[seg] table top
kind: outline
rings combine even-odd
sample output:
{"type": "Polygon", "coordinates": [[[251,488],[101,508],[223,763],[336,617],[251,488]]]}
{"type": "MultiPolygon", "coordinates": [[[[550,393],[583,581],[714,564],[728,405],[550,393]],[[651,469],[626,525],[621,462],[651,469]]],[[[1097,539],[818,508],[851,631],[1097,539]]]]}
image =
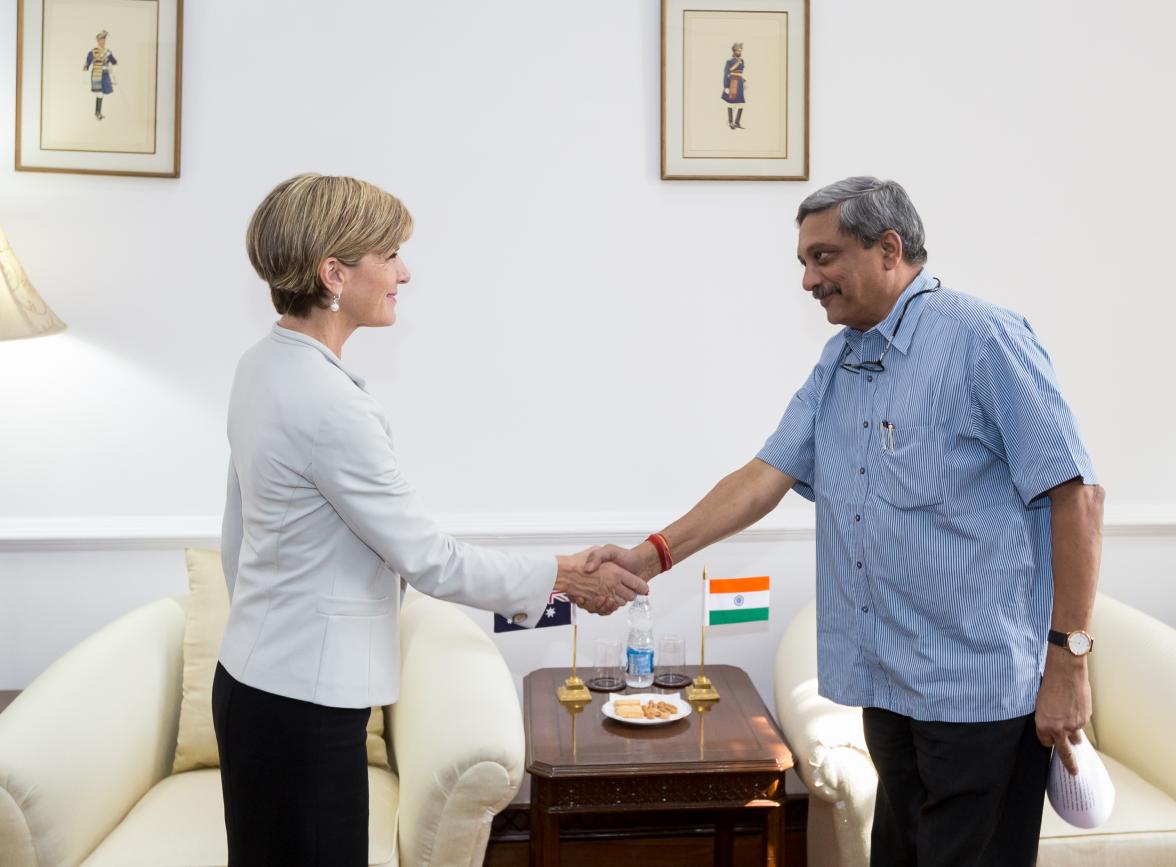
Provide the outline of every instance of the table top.
{"type": "MultiPolygon", "coordinates": [[[[592,701],[579,714],[572,714],[556,699],[556,689],[570,675],[570,669],[538,669],[524,678],[524,718],[527,770],[534,775],[555,778],[737,772],[783,772],[793,766],[793,758],[779,730],[747,674],[736,666],[712,665],[705,671],[722,698],[704,714],[695,708],[689,716],[661,726],[633,726],[606,718],[601,709],[612,694],[592,692],[592,701]]],[[[628,693],[664,693],[672,691],[650,688],[624,690],[628,693]]],[[[691,678],[698,673],[697,667],[684,669],[691,678]]]]}

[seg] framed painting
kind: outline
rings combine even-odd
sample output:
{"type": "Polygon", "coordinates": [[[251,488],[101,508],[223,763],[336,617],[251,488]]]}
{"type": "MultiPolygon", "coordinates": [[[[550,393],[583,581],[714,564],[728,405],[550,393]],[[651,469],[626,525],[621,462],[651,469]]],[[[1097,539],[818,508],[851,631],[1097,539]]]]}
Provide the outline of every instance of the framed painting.
{"type": "Polygon", "coordinates": [[[17,170],[178,178],[180,174],[181,84],[183,0],[17,0],[17,77],[15,166],[17,170]]]}
{"type": "Polygon", "coordinates": [[[808,180],[808,94],[809,0],[662,0],[662,50],[661,179],[808,180]]]}

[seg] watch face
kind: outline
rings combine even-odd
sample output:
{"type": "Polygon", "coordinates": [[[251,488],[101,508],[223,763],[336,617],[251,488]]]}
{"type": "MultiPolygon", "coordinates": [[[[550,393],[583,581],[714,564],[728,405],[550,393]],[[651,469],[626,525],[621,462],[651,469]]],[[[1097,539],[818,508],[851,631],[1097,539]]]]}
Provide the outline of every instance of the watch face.
{"type": "Polygon", "coordinates": [[[1074,632],[1069,635],[1067,641],[1067,645],[1070,651],[1076,655],[1084,655],[1090,652],[1091,646],[1091,639],[1085,632],[1074,632]]]}

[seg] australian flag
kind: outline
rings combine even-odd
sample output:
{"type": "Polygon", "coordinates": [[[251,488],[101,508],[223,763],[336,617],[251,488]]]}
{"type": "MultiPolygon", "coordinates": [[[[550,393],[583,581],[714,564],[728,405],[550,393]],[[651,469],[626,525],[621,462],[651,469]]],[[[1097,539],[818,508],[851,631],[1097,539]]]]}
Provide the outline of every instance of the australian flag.
{"type": "MultiPolygon", "coordinates": [[[[548,604],[535,628],[570,625],[572,621],[572,604],[565,593],[554,592],[549,595],[548,604]]],[[[501,615],[494,614],[494,633],[523,630],[527,628],[513,623],[501,615]]]]}

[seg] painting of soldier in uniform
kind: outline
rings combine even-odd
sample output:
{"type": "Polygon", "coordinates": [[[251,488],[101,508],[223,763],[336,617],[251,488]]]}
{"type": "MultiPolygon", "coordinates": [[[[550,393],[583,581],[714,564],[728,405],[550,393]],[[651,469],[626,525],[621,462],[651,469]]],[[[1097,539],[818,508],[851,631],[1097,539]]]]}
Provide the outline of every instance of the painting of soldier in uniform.
{"type": "Polygon", "coordinates": [[[779,157],[787,154],[787,15],[779,13],[688,11],[685,16],[683,88],[684,92],[684,152],[686,156],[727,157],[779,157]],[[749,90],[748,57],[755,59],[755,123],[751,123],[747,114],[749,90]],[[721,102],[716,106],[716,81],[719,68],[722,72],[721,102]]]}
{"type": "Polygon", "coordinates": [[[114,55],[106,46],[108,31],[102,30],[96,36],[97,46],[88,52],[83,67],[83,71],[89,72],[90,90],[96,97],[94,114],[96,119],[100,121],[104,119],[102,109],[104,97],[113,93],[113,76],[110,68],[118,63],[114,55]]]}
{"type": "Polygon", "coordinates": [[[689,0],[663,0],[662,45],[663,71],[663,178],[668,179],[800,179],[807,174],[808,30],[808,0],[763,0],[754,4],[731,0],[709,0],[702,10],[689,0]]]}
{"type": "Polygon", "coordinates": [[[45,150],[151,154],[156,150],[157,71],[159,0],[102,0],[90,3],[45,0],[41,63],[42,92],[40,147],[45,150]]]}
{"type": "Polygon", "coordinates": [[[732,45],[732,56],[725,61],[723,75],[723,86],[722,99],[727,105],[727,122],[730,129],[746,129],[740,124],[746,99],[745,94],[746,82],[745,69],[746,65],[742,56],[743,50],[743,42],[737,42],[732,45]]]}
{"type": "Polygon", "coordinates": [[[17,0],[16,170],[169,178],[179,177],[180,153],[184,1],[180,0],[17,0]]]}

